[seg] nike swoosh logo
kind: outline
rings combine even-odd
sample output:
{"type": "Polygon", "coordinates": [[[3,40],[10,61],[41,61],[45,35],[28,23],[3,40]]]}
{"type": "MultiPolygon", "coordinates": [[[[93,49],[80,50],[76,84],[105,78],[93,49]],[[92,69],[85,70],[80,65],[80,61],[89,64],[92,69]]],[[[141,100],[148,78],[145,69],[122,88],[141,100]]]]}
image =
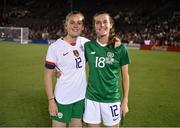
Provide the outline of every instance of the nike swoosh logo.
{"type": "Polygon", "coordinates": [[[69,52],[65,53],[63,53],[63,56],[66,56],[69,52]]]}
{"type": "Polygon", "coordinates": [[[120,118],[116,118],[112,120],[115,121],[120,118]]]}

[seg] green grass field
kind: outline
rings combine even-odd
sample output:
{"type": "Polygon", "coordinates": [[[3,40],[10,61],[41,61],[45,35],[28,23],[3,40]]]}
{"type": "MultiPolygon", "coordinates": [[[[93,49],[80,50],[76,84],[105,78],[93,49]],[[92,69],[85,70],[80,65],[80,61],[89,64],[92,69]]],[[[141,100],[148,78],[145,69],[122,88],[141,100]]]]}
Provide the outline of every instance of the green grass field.
{"type": "MultiPolygon", "coordinates": [[[[180,57],[180,53],[174,52],[141,51],[133,50],[129,50],[130,55],[132,62],[129,67],[130,77],[130,84],[129,107],[130,111],[127,115],[124,121],[124,126],[137,126],[150,127],[157,126],[165,127],[180,126],[180,57]]],[[[49,117],[48,110],[48,104],[43,83],[43,77],[44,63],[46,52],[48,46],[46,45],[33,44],[23,45],[15,43],[4,43],[0,42],[0,64],[1,62],[0,71],[0,127],[9,127],[14,126],[18,127],[22,126],[27,127],[33,126],[37,127],[40,126],[44,127],[47,126],[51,126],[51,121],[49,117]]]]}

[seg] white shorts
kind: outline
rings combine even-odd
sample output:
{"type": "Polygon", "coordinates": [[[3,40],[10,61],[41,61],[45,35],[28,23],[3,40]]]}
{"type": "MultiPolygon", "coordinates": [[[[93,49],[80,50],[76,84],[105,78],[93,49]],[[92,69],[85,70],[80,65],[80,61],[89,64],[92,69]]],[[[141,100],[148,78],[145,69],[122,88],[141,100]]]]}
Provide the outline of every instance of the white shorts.
{"type": "Polygon", "coordinates": [[[121,119],[120,112],[120,102],[110,103],[106,103],[98,102],[87,99],[85,99],[85,111],[83,117],[83,121],[90,124],[100,124],[101,122],[101,118],[103,123],[106,126],[113,126],[119,123],[121,119]]]}

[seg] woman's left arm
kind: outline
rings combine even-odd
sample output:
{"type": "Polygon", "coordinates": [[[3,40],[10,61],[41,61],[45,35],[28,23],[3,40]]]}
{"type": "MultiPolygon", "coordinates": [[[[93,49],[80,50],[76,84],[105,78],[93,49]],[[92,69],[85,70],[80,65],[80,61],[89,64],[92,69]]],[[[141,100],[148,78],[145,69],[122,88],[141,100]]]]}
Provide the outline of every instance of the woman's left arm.
{"type": "Polygon", "coordinates": [[[121,72],[122,74],[122,83],[123,95],[121,105],[121,113],[124,118],[126,114],[129,110],[128,107],[128,102],[129,88],[129,77],[128,68],[128,64],[124,65],[123,64],[121,72]]]}

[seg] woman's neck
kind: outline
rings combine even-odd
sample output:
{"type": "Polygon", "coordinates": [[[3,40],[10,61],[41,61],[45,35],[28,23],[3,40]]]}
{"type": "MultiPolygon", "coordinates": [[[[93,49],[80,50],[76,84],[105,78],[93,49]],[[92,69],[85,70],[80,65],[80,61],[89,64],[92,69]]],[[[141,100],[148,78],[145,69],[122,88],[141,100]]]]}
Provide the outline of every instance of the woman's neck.
{"type": "Polygon", "coordinates": [[[103,44],[108,44],[109,39],[108,36],[99,36],[101,37],[97,37],[98,41],[103,44]]]}
{"type": "Polygon", "coordinates": [[[68,35],[64,37],[64,40],[69,43],[76,42],[77,38],[78,37],[73,37],[68,35]]]}

